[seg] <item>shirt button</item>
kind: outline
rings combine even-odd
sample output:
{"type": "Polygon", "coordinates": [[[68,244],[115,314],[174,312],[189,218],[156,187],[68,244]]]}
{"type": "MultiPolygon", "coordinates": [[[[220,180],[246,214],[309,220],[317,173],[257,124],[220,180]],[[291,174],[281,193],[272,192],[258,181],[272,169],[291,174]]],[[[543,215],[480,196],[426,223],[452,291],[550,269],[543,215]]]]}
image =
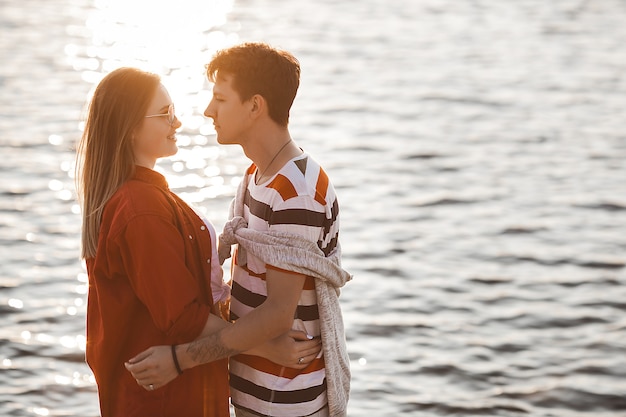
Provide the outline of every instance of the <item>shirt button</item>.
{"type": "Polygon", "coordinates": [[[211,258],[207,259],[207,263],[210,264],[211,263],[211,259],[209,259],[211,258]]]}
{"type": "Polygon", "coordinates": [[[204,225],[199,228],[204,231],[206,228],[204,225]]]}
{"type": "Polygon", "coordinates": [[[187,236],[190,238],[188,239],[193,239],[193,236],[191,235],[187,236]]]}

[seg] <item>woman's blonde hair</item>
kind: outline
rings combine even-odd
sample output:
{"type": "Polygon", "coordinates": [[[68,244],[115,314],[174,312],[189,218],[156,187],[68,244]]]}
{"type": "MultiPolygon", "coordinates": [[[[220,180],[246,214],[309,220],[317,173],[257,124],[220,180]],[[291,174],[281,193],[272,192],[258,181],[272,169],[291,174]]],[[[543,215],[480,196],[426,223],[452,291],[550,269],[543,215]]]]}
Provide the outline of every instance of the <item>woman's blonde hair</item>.
{"type": "Polygon", "coordinates": [[[85,259],[95,257],[98,241],[99,229],[104,206],[121,185],[134,174],[135,164],[132,142],[134,132],[143,122],[147,109],[157,90],[160,80],[159,76],[133,68],[119,68],[106,75],[97,86],[89,105],[84,131],[77,149],[76,171],[77,189],[82,211],[82,244],[81,257],[85,259]]]}

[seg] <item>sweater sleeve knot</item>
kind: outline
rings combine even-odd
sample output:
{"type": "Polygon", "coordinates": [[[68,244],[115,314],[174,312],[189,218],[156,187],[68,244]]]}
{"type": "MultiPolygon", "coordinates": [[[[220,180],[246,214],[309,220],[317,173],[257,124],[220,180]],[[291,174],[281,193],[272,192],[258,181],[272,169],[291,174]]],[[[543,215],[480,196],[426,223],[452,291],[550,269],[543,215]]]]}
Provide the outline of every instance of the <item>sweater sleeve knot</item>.
{"type": "Polygon", "coordinates": [[[247,228],[247,222],[242,216],[235,216],[227,222],[224,226],[222,234],[219,237],[218,251],[220,264],[223,264],[225,260],[231,257],[231,245],[236,244],[237,240],[235,235],[238,230],[242,228],[247,228]]]}

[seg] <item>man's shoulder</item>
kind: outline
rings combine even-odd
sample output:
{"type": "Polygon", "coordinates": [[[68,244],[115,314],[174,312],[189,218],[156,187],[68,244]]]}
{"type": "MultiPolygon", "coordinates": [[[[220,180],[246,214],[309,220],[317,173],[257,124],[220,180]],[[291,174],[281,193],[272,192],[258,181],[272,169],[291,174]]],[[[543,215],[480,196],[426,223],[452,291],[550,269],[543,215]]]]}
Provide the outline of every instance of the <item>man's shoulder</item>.
{"type": "Polygon", "coordinates": [[[277,192],[284,201],[297,197],[310,197],[314,198],[321,193],[326,195],[326,190],[332,185],[328,176],[319,163],[309,155],[305,153],[300,156],[290,161],[267,186],[277,192]]]}

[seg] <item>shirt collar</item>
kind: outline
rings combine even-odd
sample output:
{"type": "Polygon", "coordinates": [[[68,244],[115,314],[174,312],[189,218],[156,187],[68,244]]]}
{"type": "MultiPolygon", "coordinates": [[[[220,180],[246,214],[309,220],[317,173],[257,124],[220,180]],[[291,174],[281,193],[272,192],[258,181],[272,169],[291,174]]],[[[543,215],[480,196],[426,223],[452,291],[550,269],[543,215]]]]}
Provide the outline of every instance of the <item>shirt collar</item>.
{"type": "Polygon", "coordinates": [[[165,190],[169,189],[167,181],[163,175],[151,169],[141,166],[135,166],[135,171],[133,179],[148,183],[159,187],[165,190]]]}

